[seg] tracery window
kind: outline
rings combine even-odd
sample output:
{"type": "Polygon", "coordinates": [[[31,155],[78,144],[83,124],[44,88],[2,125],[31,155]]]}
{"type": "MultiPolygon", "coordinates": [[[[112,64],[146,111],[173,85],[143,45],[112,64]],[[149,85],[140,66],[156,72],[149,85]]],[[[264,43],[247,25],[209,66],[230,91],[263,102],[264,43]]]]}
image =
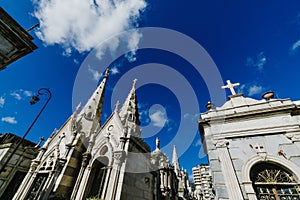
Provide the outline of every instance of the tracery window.
{"type": "Polygon", "coordinates": [[[279,166],[271,163],[260,163],[256,165],[251,169],[251,180],[258,200],[300,200],[300,187],[292,173],[291,173],[279,166]]]}

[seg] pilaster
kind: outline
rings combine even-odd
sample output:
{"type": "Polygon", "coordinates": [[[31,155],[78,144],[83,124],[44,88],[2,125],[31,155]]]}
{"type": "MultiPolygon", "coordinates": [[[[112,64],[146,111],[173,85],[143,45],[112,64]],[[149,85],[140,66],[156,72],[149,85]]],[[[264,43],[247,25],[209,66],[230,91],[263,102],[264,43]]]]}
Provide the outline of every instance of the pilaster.
{"type": "Polygon", "coordinates": [[[228,148],[229,141],[227,140],[218,140],[216,144],[217,151],[219,156],[221,168],[223,173],[226,187],[228,192],[229,198],[230,199],[238,200],[242,200],[244,199],[242,193],[235,171],[234,167],[232,163],[228,148]]]}

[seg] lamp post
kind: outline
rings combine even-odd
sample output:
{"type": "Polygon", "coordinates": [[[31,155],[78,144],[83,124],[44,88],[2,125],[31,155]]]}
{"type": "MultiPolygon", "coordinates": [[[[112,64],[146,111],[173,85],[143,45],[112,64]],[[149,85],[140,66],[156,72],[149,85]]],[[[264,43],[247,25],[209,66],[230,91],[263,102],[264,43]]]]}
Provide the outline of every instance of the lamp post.
{"type": "Polygon", "coordinates": [[[33,96],[31,100],[30,101],[30,105],[34,105],[36,103],[40,100],[39,96],[42,95],[47,95],[48,97],[45,103],[40,111],[25,133],[21,139],[17,144],[13,151],[7,159],[5,163],[2,166],[0,170],[0,172],[1,174],[4,170],[5,172],[5,167],[6,167],[8,163],[16,152],[19,147],[24,140],[27,135],[45,108],[50,100],[52,96],[52,95],[49,89],[45,88],[42,88],[38,90],[38,94],[33,96]]]}

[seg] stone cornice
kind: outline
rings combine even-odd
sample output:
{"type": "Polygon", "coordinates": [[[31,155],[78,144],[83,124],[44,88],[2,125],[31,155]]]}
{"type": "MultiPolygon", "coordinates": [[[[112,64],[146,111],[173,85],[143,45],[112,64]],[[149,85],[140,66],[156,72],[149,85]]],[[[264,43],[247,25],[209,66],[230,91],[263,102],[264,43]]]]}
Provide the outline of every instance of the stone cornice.
{"type": "Polygon", "coordinates": [[[296,106],[293,104],[288,104],[290,105],[286,105],[277,107],[264,108],[255,110],[251,110],[240,112],[235,112],[235,108],[227,109],[232,111],[233,112],[229,113],[224,110],[216,111],[212,111],[208,113],[203,113],[205,114],[201,115],[203,118],[198,120],[199,125],[200,124],[205,124],[212,121],[215,122],[231,119],[235,119],[237,118],[240,120],[241,117],[248,117],[246,118],[252,117],[254,118],[259,115],[261,117],[265,117],[268,115],[271,115],[277,112],[278,114],[281,113],[285,113],[289,110],[291,111],[296,106]],[[260,115],[265,114],[267,114],[263,116],[260,115]]]}
{"type": "Polygon", "coordinates": [[[254,128],[241,130],[240,129],[236,131],[223,132],[216,135],[214,135],[214,139],[221,139],[228,138],[226,139],[240,137],[254,136],[272,134],[284,133],[289,132],[300,131],[299,125],[295,125],[297,124],[293,125],[281,126],[276,126],[265,128],[265,129],[260,127],[255,129],[254,128]]]}

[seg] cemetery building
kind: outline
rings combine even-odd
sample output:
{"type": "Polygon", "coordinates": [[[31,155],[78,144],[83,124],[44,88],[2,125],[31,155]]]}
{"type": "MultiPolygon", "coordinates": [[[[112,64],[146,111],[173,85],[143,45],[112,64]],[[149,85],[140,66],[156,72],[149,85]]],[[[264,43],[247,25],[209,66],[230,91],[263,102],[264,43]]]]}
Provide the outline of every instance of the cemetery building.
{"type": "Polygon", "coordinates": [[[228,97],[228,101],[220,107],[214,109],[212,103],[208,103],[207,107],[209,110],[201,115],[199,122],[199,127],[201,136],[206,145],[213,181],[213,185],[216,195],[216,199],[227,200],[287,199],[300,200],[300,105],[300,101],[293,101],[289,99],[274,99],[274,93],[270,92],[265,93],[262,99],[258,100],[246,97],[242,94],[236,94],[234,88],[238,84],[232,84],[227,80],[228,85],[222,87],[231,89],[232,95],[228,97]]]}
{"type": "Polygon", "coordinates": [[[21,138],[11,133],[7,133],[3,134],[0,134],[0,165],[1,169],[4,168],[0,174],[0,199],[4,199],[8,200],[13,198],[13,196],[17,190],[30,167],[31,160],[35,158],[38,153],[39,145],[34,143],[27,140],[21,140],[21,138]],[[12,154],[16,147],[16,146],[20,141],[20,145],[15,152],[13,156],[9,159],[10,155],[12,154]],[[7,163],[5,167],[4,166],[5,163],[7,163]]]}
{"type": "Polygon", "coordinates": [[[101,120],[102,109],[106,84],[108,77],[108,70],[102,81],[87,102],[80,111],[80,105],[78,105],[75,111],[59,129],[54,131],[41,148],[37,156],[32,162],[29,170],[13,199],[18,200],[41,199],[66,199],[79,200],[84,199],[127,200],[132,200],[136,199],[141,200],[170,200],[185,199],[185,181],[187,177],[183,171],[179,169],[178,157],[171,165],[167,156],[160,151],[158,138],[156,148],[152,153],[149,147],[141,137],[141,132],[137,102],[136,91],[136,79],[126,99],[120,109],[117,101],[114,111],[102,125],[101,120]]]}

